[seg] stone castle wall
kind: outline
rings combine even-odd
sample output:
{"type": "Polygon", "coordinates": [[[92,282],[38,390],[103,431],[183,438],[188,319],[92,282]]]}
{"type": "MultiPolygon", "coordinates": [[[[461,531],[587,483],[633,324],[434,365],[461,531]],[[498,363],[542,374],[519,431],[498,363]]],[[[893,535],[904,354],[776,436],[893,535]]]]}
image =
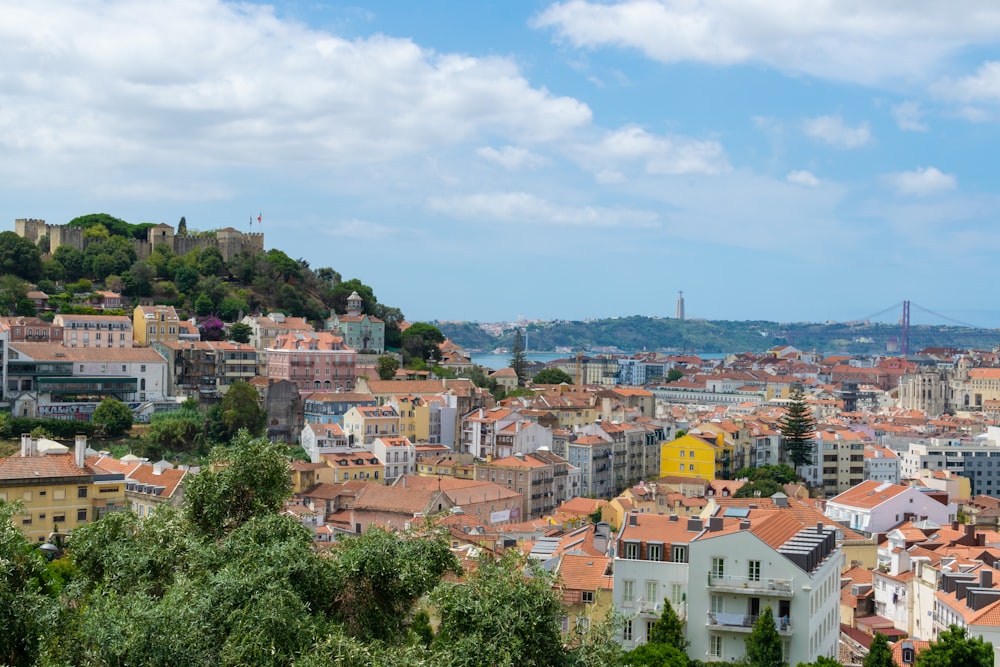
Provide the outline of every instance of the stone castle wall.
{"type": "MultiPolygon", "coordinates": [[[[259,253],[264,251],[264,233],[244,233],[231,228],[217,230],[214,235],[176,236],[174,228],[168,225],[159,225],[149,229],[146,240],[131,239],[139,260],[147,259],[156,245],[165,245],[178,255],[183,255],[192,250],[213,247],[217,248],[226,262],[242,252],[259,253]]],[[[43,219],[16,219],[14,231],[20,236],[28,239],[35,243],[44,235],[49,235],[51,250],[61,245],[66,245],[83,251],[85,247],[83,229],[64,225],[47,224],[43,219]]]]}

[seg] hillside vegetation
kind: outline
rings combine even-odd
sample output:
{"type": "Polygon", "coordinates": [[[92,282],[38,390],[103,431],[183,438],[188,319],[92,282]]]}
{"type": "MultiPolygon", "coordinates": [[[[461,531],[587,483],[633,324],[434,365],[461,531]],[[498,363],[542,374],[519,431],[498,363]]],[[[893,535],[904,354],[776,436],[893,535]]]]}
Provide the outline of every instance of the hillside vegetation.
{"type": "MultiPolygon", "coordinates": [[[[792,345],[802,350],[827,353],[875,354],[897,351],[901,330],[899,325],[863,322],[849,323],[781,323],[762,321],[716,321],[633,316],[589,321],[557,321],[529,324],[525,330],[531,351],[553,351],[559,346],[581,351],[614,347],[625,352],[666,350],[714,353],[739,352],[761,352],[779,345],[792,345]]],[[[991,349],[1000,343],[1000,332],[994,329],[979,329],[970,327],[915,325],[910,329],[910,351],[916,351],[928,347],[953,347],[965,349],[991,349]]],[[[514,337],[513,327],[495,336],[473,322],[437,322],[436,326],[455,343],[468,349],[487,351],[499,346],[511,347],[514,337]]]]}

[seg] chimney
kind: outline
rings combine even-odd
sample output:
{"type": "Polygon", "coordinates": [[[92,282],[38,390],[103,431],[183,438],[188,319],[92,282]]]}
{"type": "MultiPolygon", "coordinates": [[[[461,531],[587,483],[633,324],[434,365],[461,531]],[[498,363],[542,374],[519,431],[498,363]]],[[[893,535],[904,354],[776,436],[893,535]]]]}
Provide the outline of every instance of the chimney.
{"type": "Polygon", "coordinates": [[[983,568],[980,573],[980,588],[992,588],[992,571],[988,569],[983,568]]]}
{"type": "Polygon", "coordinates": [[[696,517],[692,517],[688,519],[687,528],[687,532],[701,532],[703,528],[701,519],[696,517]]]}
{"type": "Polygon", "coordinates": [[[823,534],[824,525],[822,521],[818,521],[820,522],[817,522],[816,531],[819,534],[823,534]]]}
{"type": "Polygon", "coordinates": [[[749,529],[751,524],[749,520],[741,520],[739,524],[739,529],[742,530],[747,530],[749,529]]]}
{"type": "Polygon", "coordinates": [[[629,520],[628,522],[629,526],[636,526],[638,525],[637,518],[638,520],[638,515],[634,513],[630,513],[629,516],[629,520]]]}
{"type": "Polygon", "coordinates": [[[951,524],[952,530],[956,531],[960,530],[959,526],[961,525],[960,524],[958,520],[952,520],[951,524]]]}
{"type": "Polygon", "coordinates": [[[716,443],[719,447],[723,447],[725,444],[724,432],[719,432],[716,436],[716,443]]]}
{"type": "Polygon", "coordinates": [[[30,434],[22,433],[21,436],[21,446],[20,455],[23,457],[27,457],[32,455],[31,450],[31,438],[30,434]]]}
{"type": "Polygon", "coordinates": [[[708,528],[710,532],[717,532],[723,530],[723,518],[714,516],[709,518],[708,523],[708,528]]]}
{"type": "Polygon", "coordinates": [[[74,451],[75,455],[75,460],[77,467],[81,469],[85,468],[85,461],[87,445],[86,435],[79,434],[75,436],[75,447],[74,451]]]}
{"type": "Polygon", "coordinates": [[[668,520],[671,522],[677,522],[678,520],[678,515],[676,514],[670,514],[668,520]]]}

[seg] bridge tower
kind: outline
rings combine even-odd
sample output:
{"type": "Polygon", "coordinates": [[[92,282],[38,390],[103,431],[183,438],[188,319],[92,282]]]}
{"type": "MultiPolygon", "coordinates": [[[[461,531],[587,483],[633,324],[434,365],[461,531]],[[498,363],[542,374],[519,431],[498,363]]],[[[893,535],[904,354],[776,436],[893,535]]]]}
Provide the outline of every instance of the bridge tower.
{"type": "Polygon", "coordinates": [[[904,358],[909,354],[910,332],[910,300],[903,300],[903,313],[901,323],[901,352],[904,358]]]}

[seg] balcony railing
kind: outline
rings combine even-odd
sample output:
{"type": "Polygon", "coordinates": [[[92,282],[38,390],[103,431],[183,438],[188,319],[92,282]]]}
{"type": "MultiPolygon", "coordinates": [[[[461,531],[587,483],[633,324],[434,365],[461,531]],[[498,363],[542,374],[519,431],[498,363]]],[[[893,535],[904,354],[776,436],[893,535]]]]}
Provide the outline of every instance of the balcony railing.
{"type": "MultiPolygon", "coordinates": [[[[755,615],[714,612],[709,612],[706,626],[715,629],[727,629],[739,632],[750,632],[760,616],[755,615]]],[[[775,626],[779,634],[790,635],[793,629],[791,619],[787,617],[774,617],[775,626]]]]}
{"type": "Polygon", "coordinates": [[[756,579],[745,576],[734,576],[730,575],[718,576],[709,572],[708,581],[709,587],[724,589],[736,592],[746,592],[758,595],[773,595],[790,596],[792,592],[792,580],[784,579],[756,578],[756,579]]]}

